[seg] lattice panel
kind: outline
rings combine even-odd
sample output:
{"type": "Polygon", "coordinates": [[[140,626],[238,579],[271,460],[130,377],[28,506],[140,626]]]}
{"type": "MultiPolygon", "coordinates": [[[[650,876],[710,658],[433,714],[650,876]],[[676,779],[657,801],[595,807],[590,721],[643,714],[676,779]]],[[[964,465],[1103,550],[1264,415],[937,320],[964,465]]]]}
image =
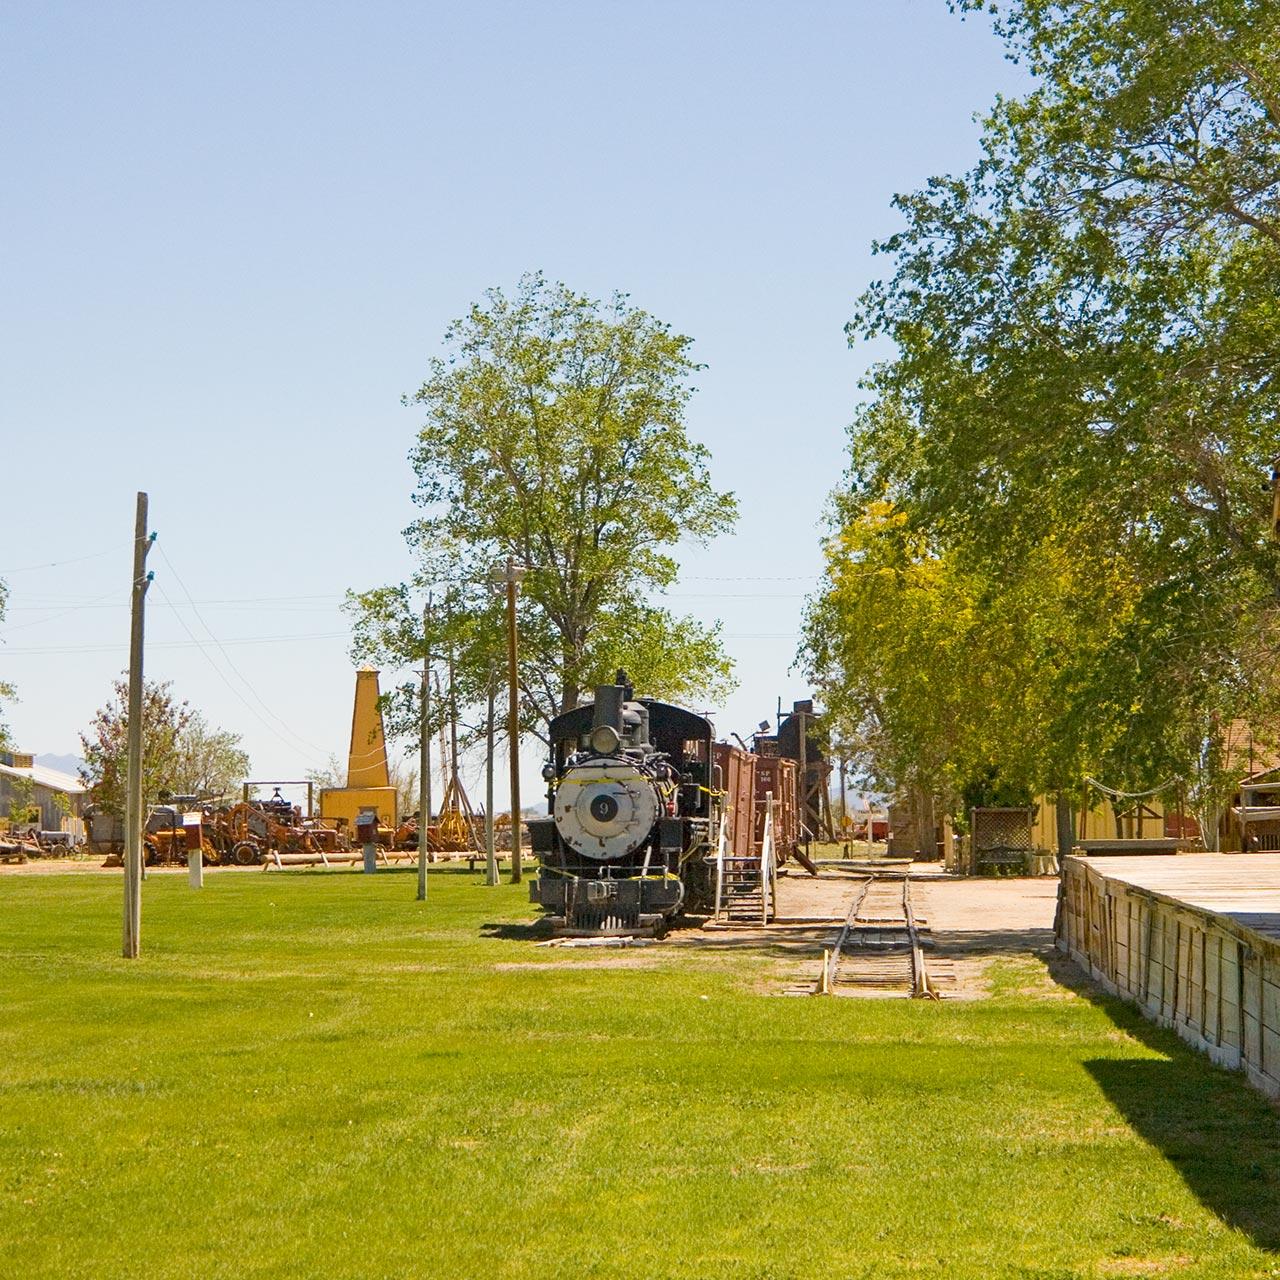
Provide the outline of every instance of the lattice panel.
{"type": "Polygon", "coordinates": [[[1003,850],[1030,851],[1032,847],[1031,812],[1025,809],[974,809],[973,814],[973,849],[978,853],[988,850],[1003,850]]]}

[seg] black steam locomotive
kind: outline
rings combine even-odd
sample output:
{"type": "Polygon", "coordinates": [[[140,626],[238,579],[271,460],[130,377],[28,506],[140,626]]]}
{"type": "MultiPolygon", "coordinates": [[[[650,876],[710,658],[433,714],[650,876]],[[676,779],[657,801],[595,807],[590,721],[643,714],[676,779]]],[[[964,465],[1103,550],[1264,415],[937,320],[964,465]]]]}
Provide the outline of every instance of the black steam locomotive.
{"type": "Polygon", "coordinates": [[[711,780],[713,727],[709,719],[673,705],[649,699],[635,699],[625,673],[619,671],[615,684],[596,687],[594,703],[575,708],[551,721],[552,757],[543,771],[548,785],[549,817],[528,822],[531,844],[540,865],[529,896],[548,911],[553,927],[563,933],[617,935],[663,931],[668,920],[684,907],[705,906],[713,884],[706,856],[714,847],[719,821],[720,798],[711,780]]]}

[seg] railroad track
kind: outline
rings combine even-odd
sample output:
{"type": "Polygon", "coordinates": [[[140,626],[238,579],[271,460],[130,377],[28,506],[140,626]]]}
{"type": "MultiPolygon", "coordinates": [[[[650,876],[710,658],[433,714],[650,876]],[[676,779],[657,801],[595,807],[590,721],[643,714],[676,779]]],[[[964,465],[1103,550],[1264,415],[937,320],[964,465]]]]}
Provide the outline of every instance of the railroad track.
{"type": "Polygon", "coordinates": [[[927,922],[916,917],[912,900],[911,878],[908,872],[872,872],[857,892],[834,948],[825,955],[823,970],[814,989],[816,994],[855,989],[889,993],[900,991],[913,998],[939,999],[938,981],[950,981],[950,973],[932,973],[926,961],[921,934],[927,931],[927,922]]]}

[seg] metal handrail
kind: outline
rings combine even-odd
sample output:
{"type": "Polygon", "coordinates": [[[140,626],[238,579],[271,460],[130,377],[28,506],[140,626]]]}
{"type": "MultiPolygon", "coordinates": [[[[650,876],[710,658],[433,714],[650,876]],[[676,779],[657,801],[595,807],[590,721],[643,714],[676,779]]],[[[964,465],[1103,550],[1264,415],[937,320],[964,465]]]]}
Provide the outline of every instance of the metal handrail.
{"type": "Polygon", "coordinates": [[[716,883],[713,919],[719,920],[722,908],[724,872],[724,866],[727,855],[727,817],[722,815],[719,828],[716,861],[716,883]]]}
{"type": "Polygon", "coordinates": [[[762,910],[762,924],[768,924],[771,911],[776,914],[775,852],[774,843],[774,803],[773,794],[770,790],[766,795],[766,811],[760,858],[762,910]]]}

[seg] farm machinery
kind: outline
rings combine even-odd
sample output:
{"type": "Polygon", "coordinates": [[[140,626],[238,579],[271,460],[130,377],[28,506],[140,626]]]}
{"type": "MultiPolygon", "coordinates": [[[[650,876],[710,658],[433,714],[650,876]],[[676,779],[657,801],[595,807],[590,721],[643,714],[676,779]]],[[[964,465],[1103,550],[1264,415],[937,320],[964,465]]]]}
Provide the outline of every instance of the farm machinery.
{"type": "MultiPolygon", "coordinates": [[[[200,814],[200,846],[205,864],[251,866],[300,859],[318,862],[349,855],[350,845],[345,832],[316,819],[303,819],[300,810],[279,796],[278,790],[270,799],[247,799],[233,804],[215,803],[192,796],[177,796],[151,808],[143,831],[144,861],[150,866],[187,864],[189,845],[185,819],[192,813],[200,814]]],[[[124,825],[121,817],[100,812],[89,814],[89,848],[107,855],[108,865],[121,859],[124,846],[124,825]]]]}

